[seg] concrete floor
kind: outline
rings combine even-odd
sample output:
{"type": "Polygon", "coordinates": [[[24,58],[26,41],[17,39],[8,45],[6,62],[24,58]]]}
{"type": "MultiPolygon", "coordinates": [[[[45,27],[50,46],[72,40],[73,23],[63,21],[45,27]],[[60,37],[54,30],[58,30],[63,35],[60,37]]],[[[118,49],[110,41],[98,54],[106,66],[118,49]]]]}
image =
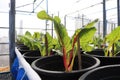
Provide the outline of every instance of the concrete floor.
{"type": "Polygon", "coordinates": [[[0,67],[4,67],[9,66],[9,55],[1,55],[0,58],[0,67]]]}

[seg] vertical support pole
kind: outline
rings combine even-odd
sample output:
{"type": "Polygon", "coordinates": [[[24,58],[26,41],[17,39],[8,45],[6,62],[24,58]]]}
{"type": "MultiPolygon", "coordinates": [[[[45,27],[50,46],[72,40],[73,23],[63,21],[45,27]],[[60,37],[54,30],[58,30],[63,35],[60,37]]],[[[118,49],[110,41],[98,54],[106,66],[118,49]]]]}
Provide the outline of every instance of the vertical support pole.
{"type": "Polygon", "coordinates": [[[118,26],[120,26],[120,0],[117,0],[117,10],[118,22],[118,26]]]}
{"type": "Polygon", "coordinates": [[[15,50],[15,0],[10,0],[10,5],[9,18],[9,45],[10,59],[10,69],[12,65],[15,57],[16,57],[15,50]]]}
{"type": "MultiPolygon", "coordinates": [[[[46,0],[46,11],[48,14],[48,0],[46,0]]],[[[45,29],[47,33],[47,28],[48,20],[45,21],[46,25],[46,28],[45,29]]]]}
{"type": "Polygon", "coordinates": [[[67,15],[65,15],[64,18],[64,24],[66,28],[66,19],[67,15]]]}
{"type": "Polygon", "coordinates": [[[82,27],[84,27],[84,14],[82,14],[82,27]]]}
{"type": "Polygon", "coordinates": [[[106,13],[106,0],[103,0],[103,38],[104,38],[107,32],[107,31],[106,28],[107,30],[107,26],[106,13]]]}
{"type": "Polygon", "coordinates": [[[58,10],[58,18],[60,16],[60,12],[58,10]]]}
{"type": "Polygon", "coordinates": [[[101,27],[100,22],[99,20],[98,27],[98,37],[100,34],[100,25],[101,27]]]}
{"type": "MultiPolygon", "coordinates": [[[[52,25],[51,32],[53,38],[53,25],[54,25],[52,20],[52,25]]],[[[52,16],[53,18],[53,13],[52,16]]]]}
{"type": "Polygon", "coordinates": [[[33,3],[33,9],[32,13],[34,13],[34,10],[35,6],[34,8],[36,0],[34,0],[33,3]]]}
{"type": "Polygon", "coordinates": [[[116,25],[114,22],[114,28],[112,29],[115,29],[116,25]]]}
{"type": "Polygon", "coordinates": [[[111,31],[115,30],[114,29],[114,23],[112,21],[111,26],[111,31]]]}

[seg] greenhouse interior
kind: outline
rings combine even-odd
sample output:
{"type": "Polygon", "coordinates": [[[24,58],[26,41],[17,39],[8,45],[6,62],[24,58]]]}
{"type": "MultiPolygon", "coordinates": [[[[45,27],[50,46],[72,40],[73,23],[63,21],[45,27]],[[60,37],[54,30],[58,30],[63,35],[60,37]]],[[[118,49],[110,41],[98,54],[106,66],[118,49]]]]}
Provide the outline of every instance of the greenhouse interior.
{"type": "Polygon", "coordinates": [[[120,80],[120,29],[120,0],[21,0],[0,0],[0,80],[120,80]]]}

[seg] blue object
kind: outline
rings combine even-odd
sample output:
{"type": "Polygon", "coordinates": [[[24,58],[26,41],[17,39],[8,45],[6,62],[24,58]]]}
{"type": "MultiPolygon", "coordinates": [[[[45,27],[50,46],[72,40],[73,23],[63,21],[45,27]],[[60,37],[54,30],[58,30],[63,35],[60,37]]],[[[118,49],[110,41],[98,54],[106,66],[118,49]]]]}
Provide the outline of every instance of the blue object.
{"type": "Polygon", "coordinates": [[[17,57],[14,59],[14,60],[11,70],[11,72],[15,80],[29,80],[26,74],[25,75],[25,71],[24,68],[20,68],[19,65],[20,67],[19,62],[19,61],[17,57]]]}
{"type": "Polygon", "coordinates": [[[24,68],[20,68],[18,71],[17,78],[16,80],[29,80],[25,72],[24,68]]]}
{"type": "Polygon", "coordinates": [[[17,75],[19,68],[19,64],[17,56],[14,60],[11,70],[11,72],[13,76],[15,79],[16,80],[17,75]]]}

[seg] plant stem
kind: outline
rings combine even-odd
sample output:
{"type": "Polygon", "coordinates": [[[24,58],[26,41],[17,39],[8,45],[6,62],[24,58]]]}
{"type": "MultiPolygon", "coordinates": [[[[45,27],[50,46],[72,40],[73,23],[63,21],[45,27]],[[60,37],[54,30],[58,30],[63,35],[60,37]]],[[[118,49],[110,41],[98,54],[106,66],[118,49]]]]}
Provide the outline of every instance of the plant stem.
{"type": "Polygon", "coordinates": [[[113,57],[114,55],[114,42],[112,45],[112,51],[111,49],[112,55],[113,57]]]}
{"type": "Polygon", "coordinates": [[[46,34],[45,35],[45,40],[46,52],[46,56],[48,56],[48,42],[46,34]]]}
{"type": "Polygon", "coordinates": [[[77,54],[78,52],[78,68],[79,70],[82,69],[82,65],[81,56],[80,43],[79,36],[77,39],[77,44],[78,50],[77,54]]]}

